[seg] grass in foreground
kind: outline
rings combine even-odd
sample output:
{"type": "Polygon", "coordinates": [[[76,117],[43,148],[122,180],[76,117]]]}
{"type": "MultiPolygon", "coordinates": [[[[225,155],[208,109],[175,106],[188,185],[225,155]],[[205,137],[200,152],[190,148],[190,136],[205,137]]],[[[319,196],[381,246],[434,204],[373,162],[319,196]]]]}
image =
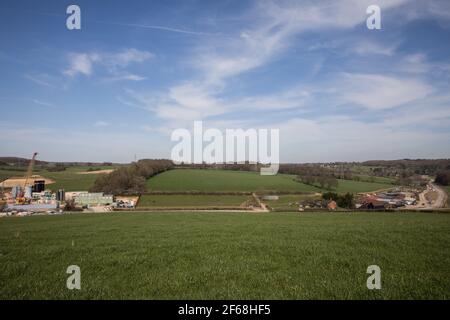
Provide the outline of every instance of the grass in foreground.
{"type": "Polygon", "coordinates": [[[0,219],[0,299],[60,298],[65,299],[111,299],[115,298],[176,299],[371,299],[450,298],[450,215],[418,213],[278,213],[260,214],[216,213],[132,213],[82,214],[0,219]],[[74,264],[81,267],[82,291],[66,290],[66,267],[74,264]],[[369,291],[366,287],[367,267],[373,264],[380,265],[382,272],[382,290],[369,291]]]}

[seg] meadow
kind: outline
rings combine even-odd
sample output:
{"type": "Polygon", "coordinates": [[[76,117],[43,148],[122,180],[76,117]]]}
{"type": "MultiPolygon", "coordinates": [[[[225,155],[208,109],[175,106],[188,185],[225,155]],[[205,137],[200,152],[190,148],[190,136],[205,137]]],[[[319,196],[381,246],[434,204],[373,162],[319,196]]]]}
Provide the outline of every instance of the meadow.
{"type": "Polygon", "coordinates": [[[186,208],[193,207],[197,208],[206,207],[239,207],[240,205],[252,200],[252,196],[240,195],[141,195],[138,205],[138,208],[143,207],[147,208],[154,207],[169,207],[176,208],[174,207],[186,208]]]}
{"type": "Polygon", "coordinates": [[[450,299],[450,215],[425,213],[202,213],[130,213],[80,214],[50,216],[0,218],[0,299],[450,299]],[[374,264],[381,267],[382,290],[366,289],[367,267],[374,264]],[[81,269],[81,290],[67,290],[66,285],[68,265],[78,265],[81,269]]]}
{"type": "MultiPolygon", "coordinates": [[[[205,191],[252,191],[259,192],[276,191],[299,192],[319,192],[323,191],[320,187],[308,185],[295,180],[295,176],[284,174],[279,174],[272,176],[263,176],[256,172],[221,170],[183,169],[177,169],[164,172],[151,178],[147,182],[147,186],[149,190],[167,191],[184,191],[188,190],[205,191]]],[[[370,182],[347,180],[340,180],[336,192],[364,192],[393,187],[388,183],[370,182]]]]}
{"type": "MultiPolygon", "coordinates": [[[[258,173],[254,172],[222,170],[180,169],[174,169],[159,174],[147,180],[147,186],[148,190],[164,191],[226,191],[233,192],[237,191],[256,192],[267,192],[271,191],[292,192],[319,192],[326,191],[317,186],[313,186],[302,183],[295,180],[295,176],[283,174],[279,174],[274,176],[262,176],[258,173]]],[[[55,172],[37,168],[34,173],[54,180],[55,184],[49,184],[48,188],[54,191],[61,189],[68,191],[80,191],[87,190],[93,185],[95,180],[101,174],[79,174],[79,172],[87,171],[91,167],[87,166],[72,166],[63,171],[55,172]]],[[[344,180],[338,180],[339,184],[335,191],[340,192],[366,192],[393,187],[388,181],[384,182],[375,182],[344,180]]],[[[20,168],[23,170],[7,170],[1,167],[0,172],[0,181],[13,176],[24,176],[26,168],[20,168]]],[[[95,169],[112,169],[115,167],[103,166],[95,166],[95,169]]]]}

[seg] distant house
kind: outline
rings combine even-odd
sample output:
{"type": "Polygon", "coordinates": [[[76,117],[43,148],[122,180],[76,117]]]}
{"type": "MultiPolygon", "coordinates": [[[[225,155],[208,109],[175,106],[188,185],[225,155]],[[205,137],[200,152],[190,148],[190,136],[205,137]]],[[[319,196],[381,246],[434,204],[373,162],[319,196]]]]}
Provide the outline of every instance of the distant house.
{"type": "Polygon", "coordinates": [[[84,206],[96,206],[109,205],[113,203],[113,196],[111,195],[104,195],[102,192],[98,193],[80,192],[73,196],[73,198],[76,204],[84,206]]]}
{"type": "Polygon", "coordinates": [[[336,202],[332,200],[333,201],[328,202],[327,207],[328,210],[336,210],[337,208],[338,207],[336,202]]]}

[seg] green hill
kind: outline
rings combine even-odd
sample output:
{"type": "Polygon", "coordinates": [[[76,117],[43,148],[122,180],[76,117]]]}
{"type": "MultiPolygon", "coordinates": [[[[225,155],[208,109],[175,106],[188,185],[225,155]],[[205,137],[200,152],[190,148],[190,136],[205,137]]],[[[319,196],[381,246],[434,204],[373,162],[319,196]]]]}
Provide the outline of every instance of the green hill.
{"type": "MultiPolygon", "coordinates": [[[[175,169],[164,172],[151,178],[147,181],[147,186],[149,190],[164,191],[250,191],[261,192],[266,191],[309,192],[319,192],[324,191],[318,187],[307,185],[299,182],[295,180],[295,176],[284,174],[280,174],[272,176],[263,176],[256,172],[223,170],[203,169],[175,169]]],[[[369,182],[346,180],[339,180],[339,187],[334,191],[341,192],[365,192],[392,187],[390,183],[369,182]]]]}

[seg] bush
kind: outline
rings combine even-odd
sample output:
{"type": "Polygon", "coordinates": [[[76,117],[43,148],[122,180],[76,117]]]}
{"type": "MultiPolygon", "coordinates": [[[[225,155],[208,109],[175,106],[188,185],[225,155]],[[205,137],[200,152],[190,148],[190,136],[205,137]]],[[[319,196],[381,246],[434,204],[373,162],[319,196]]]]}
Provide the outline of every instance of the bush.
{"type": "Polygon", "coordinates": [[[438,172],[435,179],[435,182],[439,184],[444,186],[448,186],[450,181],[450,171],[441,171],[443,172],[438,172]]]}
{"type": "Polygon", "coordinates": [[[327,192],[322,194],[322,198],[325,200],[332,200],[337,201],[337,200],[339,196],[337,193],[331,192],[327,192]]]}
{"type": "Polygon", "coordinates": [[[348,208],[350,209],[354,207],[354,199],[353,194],[349,193],[344,194],[346,195],[342,195],[338,197],[337,201],[336,201],[338,206],[344,208],[348,208]]]}
{"type": "Polygon", "coordinates": [[[321,195],[324,200],[331,200],[336,201],[337,205],[342,208],[346,208],[350,209],[354,207],[354,198],[353,194],[349,193],[343,194],[345,195],[340,195],[336,193],[330,192],[328,192],[321,195]]]}
{"type": "Polygon", "coordinates": [[[76,204],[74,199],[67,200],[64,208],[65,211],[82,211],[82,209],[78,207],[76,207],[76,204]]]}

